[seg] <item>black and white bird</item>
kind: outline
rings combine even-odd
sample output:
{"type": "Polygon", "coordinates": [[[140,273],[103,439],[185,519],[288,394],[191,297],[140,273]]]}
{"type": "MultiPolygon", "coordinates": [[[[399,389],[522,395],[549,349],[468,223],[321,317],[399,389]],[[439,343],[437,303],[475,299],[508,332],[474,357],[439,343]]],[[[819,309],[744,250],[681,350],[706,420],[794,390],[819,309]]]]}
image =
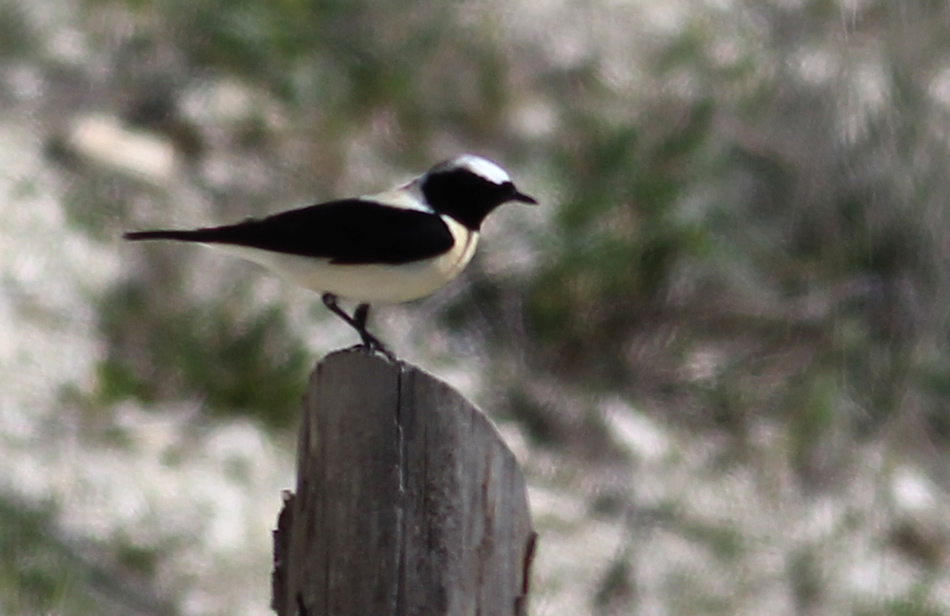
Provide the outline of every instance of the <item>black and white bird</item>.
{"type": "Polygon", "coordinates": [[[394,357],[366,327],[371,303],[404,303],[432,294],[458,276],[473,257],[483,221],[498,206],[512,201],[535,205],[538,201],[516,189],[508,173],[495,163],[475,155],[465,154],[438,164],[424,174],[399,187],[374,195],[331,201],[231,225],[190,230],[154,230],[125,233],[127,240],[170,240],[203,243],[264,266],[292,282],[321,294],[324,305],[358,332],[365,348],[394,357]],[[340,297],[359,303],[352,316],[338,305],[340,297]]]}

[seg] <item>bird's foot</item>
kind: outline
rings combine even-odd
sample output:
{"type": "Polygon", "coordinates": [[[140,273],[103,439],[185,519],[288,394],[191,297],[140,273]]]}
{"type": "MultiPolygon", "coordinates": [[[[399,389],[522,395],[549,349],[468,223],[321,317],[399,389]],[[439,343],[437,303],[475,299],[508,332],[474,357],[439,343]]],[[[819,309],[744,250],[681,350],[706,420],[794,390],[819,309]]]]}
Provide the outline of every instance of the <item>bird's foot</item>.
{"type": "Polygon", "coordinates": [[[398,361],[397,357],[377,338],[368,332],[366,328],[370,309],[370,305],[365,303],[358,305],[352,317],[339,307],[338,299],[335,295],[327,293],[322,296],[323,302],[330,310],[358,332],[362,343],[354,347],[371,354],[378,352],[394,363],[398,361]]]}
{"type": "Polygon", "coordinates": [[[364,303],[357,306],[353,316],[354,326],[361,338],[362,342],[361,346],[370,353],[378,352],[386,357],[394,363],[397,361],[396,356],[390,351],[386,347],[380,340],[373,335],[369,333],[366,327],[370,308],[369,304],[364,303]]]}
{"type": "Polygon", "coordinates": [[[396,355],[392,352],[377,338],[367,332],[360,332],[362,342],[356,347],[369,354],[379,353],[385,357],[390,361],[394,363],[398,362],[396,355]]]}
{"type": "Polygon", "coordinates": [[[348,351],[357,351],[371,355],[379,353],[389,361],[393,363],[398,363],[398,357],[390,351],[386,347],[373,344],[367,344],[362,342],[346,349],[348,351]]]}

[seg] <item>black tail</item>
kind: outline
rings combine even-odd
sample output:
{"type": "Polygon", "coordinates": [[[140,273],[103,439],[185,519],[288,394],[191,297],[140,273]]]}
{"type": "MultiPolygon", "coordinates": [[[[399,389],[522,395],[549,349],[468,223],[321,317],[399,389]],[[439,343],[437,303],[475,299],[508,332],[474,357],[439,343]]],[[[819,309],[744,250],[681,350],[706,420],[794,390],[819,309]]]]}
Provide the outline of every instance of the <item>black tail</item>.
{"type": "Polygon", "coordinates": [[[201,229],[195,230],[154,230],[148,231],[128,232],[123,234],[124,239],[133,241],[144,240],[169,240],[199,242],[205,242],[209,241],[206,230],[201,229]]]}

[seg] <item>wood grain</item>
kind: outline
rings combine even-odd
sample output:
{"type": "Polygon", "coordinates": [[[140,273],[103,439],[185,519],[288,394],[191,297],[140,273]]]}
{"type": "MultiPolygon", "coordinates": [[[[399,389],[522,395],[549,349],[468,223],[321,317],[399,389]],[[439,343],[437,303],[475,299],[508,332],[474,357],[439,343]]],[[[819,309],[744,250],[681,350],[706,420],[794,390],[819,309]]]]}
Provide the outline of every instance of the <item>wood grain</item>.
{"type": "Polygon", "coordinates": [[[295,494],[287,494],[275,536],[275,567],[273,581],[273,607],[280,616],[373,616],[444,615],[519,616],[525,612],[534,539],[523,476],[515,459],[487,417],[445,383],[415,367],[353,350],[331,354],[315,368],[305,400],[298,449],[298,480],[295,494]]]}

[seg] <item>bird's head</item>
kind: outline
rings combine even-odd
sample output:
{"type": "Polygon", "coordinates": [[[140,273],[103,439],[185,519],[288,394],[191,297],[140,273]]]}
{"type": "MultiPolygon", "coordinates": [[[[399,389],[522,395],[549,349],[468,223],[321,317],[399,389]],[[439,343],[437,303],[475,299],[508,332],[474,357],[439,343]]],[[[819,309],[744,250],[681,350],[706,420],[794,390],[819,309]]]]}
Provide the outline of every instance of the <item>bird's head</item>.
{"type": "Polygon", "coordinates": [[[479,156],[464,154],[436,165],[417,180],[422,193],[427,203],[435,212],[450,216],[472,230],[478,230],[487,215],[500,205],[512,201],[530,204],[538,204],[535,199],[517,190],[508,173],[497,164],[479,156]]]}

